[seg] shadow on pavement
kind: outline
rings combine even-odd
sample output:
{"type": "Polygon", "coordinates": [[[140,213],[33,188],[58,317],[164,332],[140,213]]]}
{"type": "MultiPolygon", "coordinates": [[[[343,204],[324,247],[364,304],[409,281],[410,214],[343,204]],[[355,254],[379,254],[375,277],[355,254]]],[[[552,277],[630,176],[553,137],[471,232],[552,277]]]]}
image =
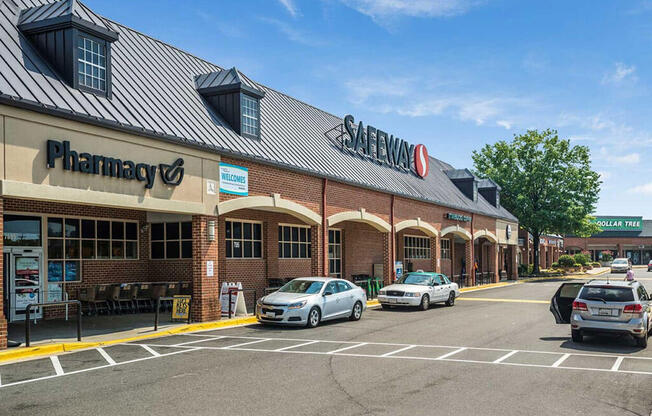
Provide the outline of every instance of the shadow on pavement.
{"type": "Polygon", "coordinates": [[[586,335],[582,343],[575,343],[568,337],[540,337],[539,339],[543,341],[549,341],[556,342],[563,341],[559,346],[563,349],[578,351],[615,354],[631,354],[644,350],[637,346],[633,337],[626,335],[619,336],[615,335],[600,335],[590,336],[586,335]]]}

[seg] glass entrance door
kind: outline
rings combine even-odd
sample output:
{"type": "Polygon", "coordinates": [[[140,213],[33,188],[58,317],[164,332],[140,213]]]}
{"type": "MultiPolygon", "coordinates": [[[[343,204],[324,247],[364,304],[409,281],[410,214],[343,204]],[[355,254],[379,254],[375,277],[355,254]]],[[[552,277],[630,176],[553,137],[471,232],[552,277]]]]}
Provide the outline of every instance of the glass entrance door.
{"type": "MultiPolygon", "coordinates": [[[[42,249],[20,249],[12,248],[9,253],[10,266],[9,275],[9,317],[11,322],[16,321],[25,320],[27,305],[34,303],[41,303],[44,283],[43,272],[42,249]]],[[[39,307],[33,310],[32,315],[35,319],[42,318],[42,313],[39,307]]]]}
{"type": "Polygon", "coordinates": [[[329,229],[329,243],[328,247],[329,267],[329,276],[335,278],[341,278],[342,274],[342,241],[341,236],[342,232],[338,229],[329,229]]]}

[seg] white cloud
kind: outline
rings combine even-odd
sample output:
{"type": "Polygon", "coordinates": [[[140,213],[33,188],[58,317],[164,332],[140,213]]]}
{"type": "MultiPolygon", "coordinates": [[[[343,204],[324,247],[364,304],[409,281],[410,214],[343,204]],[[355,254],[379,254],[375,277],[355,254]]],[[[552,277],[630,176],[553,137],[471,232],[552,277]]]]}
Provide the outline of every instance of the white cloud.
{"type": "Polygon", "coordinates": [[[294,2],[294,0],[278,0],[281,5],[285,8],[292,17],[296,17],[299,15],[299,11],[294,2]]]}
{"type": "Polygon", "coordinates": [[[652,195],[652,183],[646,183],[648,184],[643,184],[629,189],[628,191],[631,193],[642,194],[652,195]]]}
{"type": "Polygon", "coordinates": [[[309,34],[296,29],[287,23],[274,18],[262,17],[258,19],[275,27],[291,41],[309,46],[322,46],[327,43],[309,34]]]}
{"type": "MultiPolygon", "coordinates": [[[[638,164],[640,161],[640,153],[631,153],[627,154],[618,156],[610,154],[606,154],[605,157],[606,160],[614,164],[621,165],[627,165],[638,164]]],[[[603,151],[603,154],[606,153],[606,149],[602,147],[603,151]]]]}
{"type": "Polygon", "coordinates": [[[485,2],[480,0],[340,0],[346,5],[362,13],[371,17],[374,21],[378,22],[383,19],[394,18],[398,16],[419,17],[444,17],[457,15],[465,13],[471,8],[485,2]]]}
{"type": "Polygon", "coordinates": [[[350,80],[345,82],[349,101],[355,104],[361,104],[373,97],[404,97],[411,93],[413,86],[413,80],[409,78],[393,78],[389,79],[373,78],[359,78],[350,80]]]}
{"type": "Polygon", "coordinates": [[[602,80],[602,84],[606,85],[607,84],[618,85],[628,81],[634,82],[638,79],[636,75],[636,66],[633,65],[629,66],[621,62],[617,62],[615,65],[615,69],[604,74],[602,80]]]}
{"type": "Polygon", "coordinates": [[[502,127],[506,129],[506,130],[510,130],[512,128],[512,124],[510,121],[504,120],[500,120],[496,121],[496,123],[497,125],[502,127]]]}

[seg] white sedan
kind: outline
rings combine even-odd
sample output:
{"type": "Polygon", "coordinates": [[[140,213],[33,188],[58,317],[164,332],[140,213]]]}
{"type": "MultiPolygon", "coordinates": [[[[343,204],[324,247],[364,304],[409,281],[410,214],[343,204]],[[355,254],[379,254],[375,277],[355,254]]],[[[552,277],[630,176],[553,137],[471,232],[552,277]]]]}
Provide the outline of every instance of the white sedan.
{"type": "Polygon", "coordinates": [[[392,306],[417,306],[423,310],[427,310],[432,303],[444,302],[448,306],[454,306],[455,298],[460,296],[459,288],[457,284],[450,281],[447,276],[437,273],[419,271],[408,273],[403,276],[394,284],[384,287],[379,293],[378,300],[383,308],[386,309],[392,306]]]}

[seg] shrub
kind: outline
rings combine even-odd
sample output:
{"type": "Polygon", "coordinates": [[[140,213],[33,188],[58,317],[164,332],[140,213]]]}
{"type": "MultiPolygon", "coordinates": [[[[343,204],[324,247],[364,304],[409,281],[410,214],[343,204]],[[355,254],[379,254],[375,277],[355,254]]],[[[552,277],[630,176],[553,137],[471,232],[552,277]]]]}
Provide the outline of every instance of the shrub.
{"type": "Polygon", "coordinates": [[[602,255],[602,261],[606,262],[610,262],[613,260],[613,256],[611,252],[606,250],[601,253],[602,255]]]}
{"type": "Polygon", "coordinates": [[[581,269],[582,268],[582,264],[578,263],[576,263],[572,266],[577,269],[581,269]]]}
{"type": "Polygon", "coordinates": [[[589,256],[583,253],[578,253],[574,255],[574,261],[582,266],[585,266],[592,262],[589,256]]]}
{"type": "Polygon", "coordinates": [[[559,263],[557,262],[553,262],[551,266],[553,268],[559,268],[559,263]]]}
{"type": "Polygon", "coordinates": [[[594,267],[601,267],[601,264],[598,262],[593,262],[592,265],[594,267]]]}
{"type": "Polygon", "coordinates": [[[564,267],[573,267],[575,263],[575,259],[570,255],[561,255],[558,260],[558,262],[559,266],[564,267]]]}

